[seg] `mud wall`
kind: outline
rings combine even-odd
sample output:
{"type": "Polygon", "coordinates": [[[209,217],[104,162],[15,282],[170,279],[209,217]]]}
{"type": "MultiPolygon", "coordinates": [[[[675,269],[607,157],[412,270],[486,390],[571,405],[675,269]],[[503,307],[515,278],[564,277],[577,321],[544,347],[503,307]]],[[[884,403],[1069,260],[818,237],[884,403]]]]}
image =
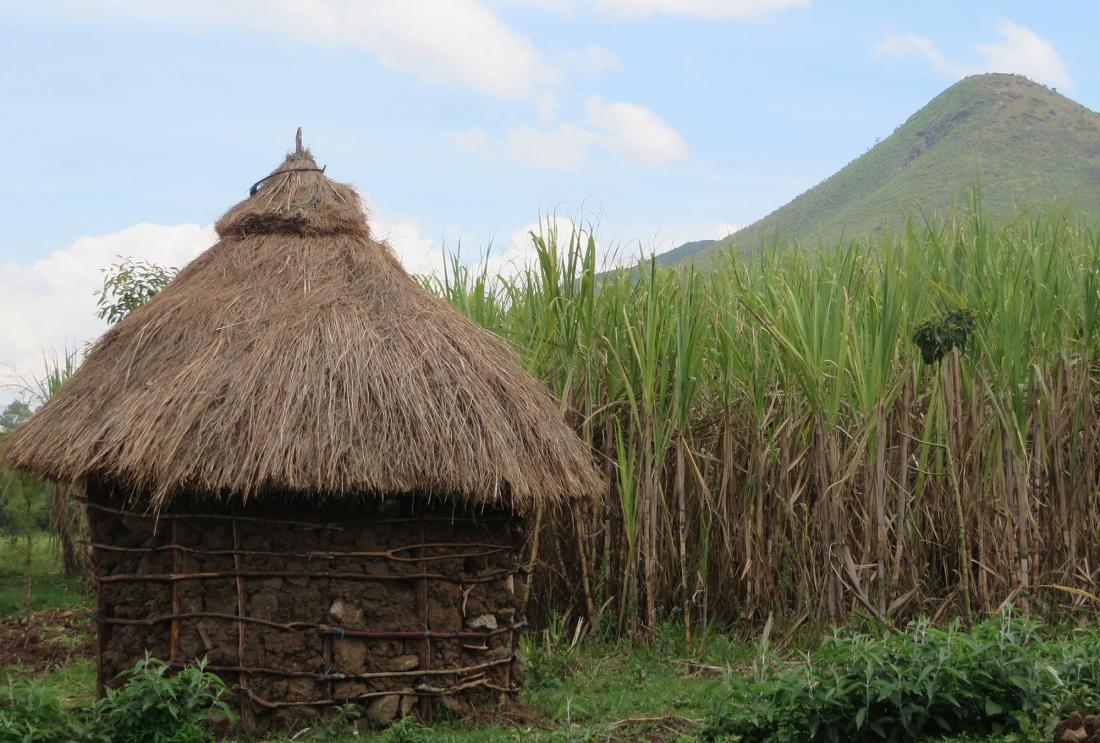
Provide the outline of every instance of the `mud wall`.
{"type": "Polygon", "coordinates": [[[351,702],[363,706],[374,719],[384,722],[411,711],[429,719],[440,704],[457,713],[514,692],[523,679],[514,651],[522,624],[523,576],[519,570],[520,524],[505,511],[469,512],[444,501],[410,497],[375,498],[323,508],[289,499],[275,499],[241,508],[201,501],[179,504],[156,516],[129,504],[103,487],[89,491],[88,510],[97,588],[98,656],[100,685],[112,685],[117,674],[149,653],[180,666],[202,658],[238,692],[242,720],[247,727],[256,722],[291,723],[323,713],[326,707],[351,702]]]}

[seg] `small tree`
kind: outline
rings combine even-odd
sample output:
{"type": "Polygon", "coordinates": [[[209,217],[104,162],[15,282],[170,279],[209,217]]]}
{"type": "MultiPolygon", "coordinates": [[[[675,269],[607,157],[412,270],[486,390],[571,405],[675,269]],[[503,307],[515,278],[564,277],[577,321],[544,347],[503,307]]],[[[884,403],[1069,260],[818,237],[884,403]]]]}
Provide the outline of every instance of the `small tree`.
{"type": "Polygon", "coordinates": [[[141,306],[154,296],[170,282],[179,271],[173,267],[164,267],[148,261],[126,258],[104,270],[104,279],[102,287],[94,293],[97,298],[98,316],[113,325],[141,306]]]}
{"type": "Polygon", "coordinates": [[[31,416],[31,409],[27,402],[21,399],[16,399],[7,405],[0,414],[0,433],[5,433],[12,430],[31,416]]]}

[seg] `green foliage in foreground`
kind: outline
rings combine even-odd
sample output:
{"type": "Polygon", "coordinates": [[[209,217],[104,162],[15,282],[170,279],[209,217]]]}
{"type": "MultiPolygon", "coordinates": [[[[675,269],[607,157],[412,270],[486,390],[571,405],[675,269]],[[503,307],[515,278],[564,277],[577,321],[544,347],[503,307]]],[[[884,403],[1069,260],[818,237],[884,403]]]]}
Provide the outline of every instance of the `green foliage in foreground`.
{"type": "Polygon", "coordinates": [[[207,743],[215,738],[207,720],[212,714],[233,720],[233,713],[223,700],[229,690],[218,676],[205,672],[203,664],[170,675],[167,664],[147,656],[124,673],[125,684],[89,706],[66,706],[44,685],[9,678],[0,693],[0,743],[53,743],[64,741],[79,743],[207,743]]]}
{"type": "Polygon", "coordinates": [[[801,664],[783,669],[765,661],[752,677],[730,676],[728,692],[720,701],[700,736],[707,741],[730,740],[773,743],[808,740],[881,741],[914,740],[950,734],[995,734],[1015,731],[1042,738],[1047,721],[1071,708],[1100,709],[1100,628],[1055,639],[1044,638],[1038,623],[1007,614],[984,621],[966,632],[956,622],[945,629],[934,628],[925,620],[913,623],[902,633],[878,637],[855,633],[838,633],[825,639],[801,664]]]}
{"type": "Polygon", "coordinates": [[[205,663],[168,675],[169,665],[148,656],[123,673],[125,684],[117,689],[108,690],[107,695],[95,704],[93,728],[95,733],[114,743],[204,743],[213,737],[207,724],[207,715],[214,714],[231,720],[235,717],[224,699],[229,691],[219,676],[205,672],[205,663]]]}
{"type": "MultiPolygon", "coordinates": [[[[967,631],[956,624],[937,629],[925,621],[913,623],[904,632],[880,636],[841,630],[793,664],[791,652],[779,654],[715,634],[705,650],[685,648],[678,625],[660,625],[647,646],[580,637],[561,625],[526,637],[523,650],[529,678],[520,700],[535,712],[528,721],[475,722],[445,717],[426,727],[410,717],[384,730],[370,730],[351,709],[306,730],[267,737],[268,743],[328,743],[360,739],[377,743],[636,740],[689,741],[917,740],[952,734],[954,743],[1047,741],[1056,716],[1068,709],[1100,709],[1100,628],[1072,631],[1048,627],[1007,614],[984,622],[967,631]],[[728,668],[725,678],[713,671],[728,668]]],[[[72,673],[53,672],[36,684],[17,680],[0,689],[0,742],[70,740],[92,743],[135,740],[185,742],[208,740],[207,712],[218,709],[225,690],[208,677],[170,678],[155,660],[133,669],[131,684],[100,703],[89,702],[93,677],[89,665],[72,673]]]]}
{"type": "Polygon", "coordinates": [[[0,741],[7,743],[34,743],[38,741],[78,741],[86,737],[85,725],[79,718],[63,707],[61,701],[47,688],[38,684],[9,678],[0,689],[0,741]]]}

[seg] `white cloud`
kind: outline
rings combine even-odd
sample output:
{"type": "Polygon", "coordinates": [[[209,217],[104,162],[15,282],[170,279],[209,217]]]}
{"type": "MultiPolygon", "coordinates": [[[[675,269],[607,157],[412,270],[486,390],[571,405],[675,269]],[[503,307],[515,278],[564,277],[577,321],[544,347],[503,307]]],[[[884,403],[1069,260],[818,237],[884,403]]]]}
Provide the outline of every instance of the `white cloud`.
{"type": "Polygon", "coordinates": [[[901,59],[912,55],[923,56],[937,71],[951,76],[960,77],[968,74],[964,66],[948,60],[938,49],[932,40],[915,34],[900,34],[887,37],[878,43],[875,48],[876,55],[881,57],[888,56],[901,59]]]}
{"type": "Polygon", "coordinates": [[[416,275],[439,275],[443,271],[446,259],[444,252],[438,247],[433,239],[423,234],[418,225],[411,221],[383,222],[371,219],[371,235],[387,243],[408,273],[416,275]]]}
{"type": "Polygon", "coordinates": [[[93,2],[60,1],[74,12],[102,14],[110,11],[128,18],[187,23],[210,27],[229,27],[273,33],[292,40],[323,46],[346,46],[365,49],[386,66],[416,75],[431,82],[460,85],[491,96],[516,99],[534,98],[542,87],[554,84],[559,74],[548,64],[530,38],[507,24],[480,0],[278,0],[175,0],[170,3],[152,3],[145,0],[97,0],[93,2]]]}
{"type": "Polygon", "coordinates": [[[561,69],[566,72],[585,76],[591,79],[598,79],[611,72],[622,70],[622,61],[615,53],[605,47],[593,44],[585,46],[566,49],[555,55],[556,62],[561,69]]]}
{"type": "Polygon", "coordinates": [[[729,19],[738,20],[752,20],[771,17],[784,10],[810,6],[810,0],[507,0],[508,4],[537,7],[570,15],[587,5],[607,14],[626,19],[634,19],[657,15],[715,20],[729,19]]]}
{"type": "Polygon", "coordinates": [[[585,166],[589,160],[589,148],[596,142],[593,133],[575,124],[563,123],[544,130],[528,126],[515,127],[506,131],[501,140],[497,141],[480,127],[453,134],[454,142],[464,149],[487,156],[503,156],[514,161],[531,164],[545,170],[571,171],[585,166]]]}
{"type": "Polygon", "coordinates": [[[616,153],[627,161],[651,166],[685,158],[689,155],[688,147],[680,135],[651,110],[638,104],[623,101],[608,103],[593,95],[586,101],[582,118],[576,122],[564,122],[542,129],[526,126],[508,129],[498,141],[481,128],[455,133],[454,140],[462,147],[488,156],[502,156],[549,170],[575,171],[587,164],[594,149],[605,149],[616,153]]]}
{"type": "Polygon", "coordinates": [[[606,103],[598,97],[588,98],[585,107],[586,119],[590,126],[598,132],[603,144],[630,160],[650,165],[654,165],[687,157],[688,149],[682,138],[655,113],[644,106],[627,102],[606,103]]]}
{"type": "Polygon", "coordinates": [[[983,66],[989,71],[1000,71],[1017,72],[1038,81],[1069,90],[1073,85],[1066,66],[1050,41],[1042,38],[1029,29],[1006,21],[999,26],[1000,42],[979,45],[975,48],[983,58],[983,66]]]}
{"type": "Polygon", "coordinates": [[[913,34],[904,34],[887,37],[875,46],[876,55],[903,58],[914,55],[925,58],[937,71],[954,78],[984,72],[998,72],[1022,74],[1038,82],[1069,90],[1074,87],[1066,66],[1050,41],[1039,36],[1025,27],[1006,21],[998,27],[999,39],[995,42],[975,45],[974,50],[978,61],[968,62],[951,59],[942,53],[931,39],[913,34]]]}
{"type": "Polygon", "coordinates": [[[194,225],[163,226],[148,224],[138,224],[116,233],[79,239],[67,248],[59,250],[29,265],[7,262],[0,264],[0,314],[5,320],[0,326],[0,385],[17,384],[40,373],[44,355],[51,357],[69,350],[77,350],[100,335],[107,327],[105,322],[97,318],[94,292],[102,283],[102,270],[117,262],[120,256],[148,260],[160,265],[181,267],[213,243],[213,227],[194,225]]]}
{"type": "Polygon", "coordinates": [[[699,18],[711,20],[728,19],[746,20],[770,17],[781,11],[809,6],[811,0],[597,0],[598,7],[607,12],[627,17],[643,17],[657,14],[671,16],[699,18]]]}
{"type": "Polygon", "coordinates": [[[575,0],[498,0],[507,5],[526,7],[531,7],[565,13],[572,12],[575,6],[575,0]]]}

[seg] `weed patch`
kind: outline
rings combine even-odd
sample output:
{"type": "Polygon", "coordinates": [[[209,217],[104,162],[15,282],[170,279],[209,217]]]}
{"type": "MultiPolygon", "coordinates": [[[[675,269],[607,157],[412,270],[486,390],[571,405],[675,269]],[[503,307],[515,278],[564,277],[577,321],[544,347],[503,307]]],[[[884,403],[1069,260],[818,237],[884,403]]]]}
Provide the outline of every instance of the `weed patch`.
{"type": "Polygon", "coordinates": [[[727,689],[702,732],[702,739],[768,742],[812,740],[878,741],[913,740],[951,734],[987,735],[1019,732],[1032,733],[1049,724],[1057,714],[1072,707],[1096,708],[1100,701],[1100,630],[1094,629],[1058,639],[1045,638],[1038,623],[1008,614],[986,620],[966,632],[957,622],[941,630],[922,620],[909,625],[904,632],[877,637],[867,634],[837,632],[795,666],[783,667],[765,658],[750,677],[730,675],[727,689]]]}

